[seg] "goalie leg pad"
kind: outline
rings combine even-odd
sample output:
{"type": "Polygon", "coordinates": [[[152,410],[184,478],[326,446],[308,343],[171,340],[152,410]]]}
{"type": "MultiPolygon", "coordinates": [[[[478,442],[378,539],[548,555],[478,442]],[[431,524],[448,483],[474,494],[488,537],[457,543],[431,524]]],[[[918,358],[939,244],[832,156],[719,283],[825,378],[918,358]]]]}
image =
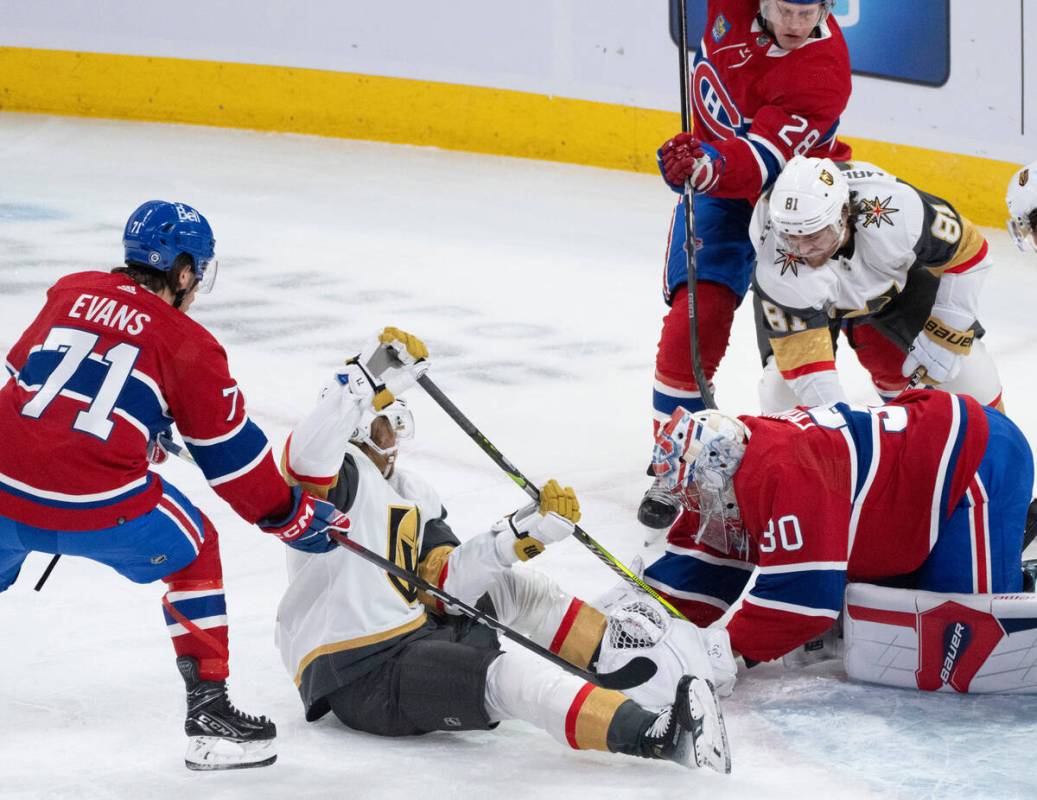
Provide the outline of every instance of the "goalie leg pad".
{"type": "Polygon", "coordinates": [[[953,594],[889,588],[851,582],[845,594],[844,621],[845,668],[850,679],[904,688],[965,693],[1037,693],[1037,596],[1024,594],[953,594]]]}
{"type": "Polygon", "coordinates": [[[737,672],[726,631],[722,629],[701,629],[688,622],[670,618],[656,601],[643,595],[611,611],[596,667],[602,673],[618,669],[637,656],[650,658],[658,666],[655,674],[649,681],[623,692],[646,709],[659,710],[672,702],[676,686],[683,675],[693,675],[711,682],[722,696],[729,695],[734,688],[737,672]]]}

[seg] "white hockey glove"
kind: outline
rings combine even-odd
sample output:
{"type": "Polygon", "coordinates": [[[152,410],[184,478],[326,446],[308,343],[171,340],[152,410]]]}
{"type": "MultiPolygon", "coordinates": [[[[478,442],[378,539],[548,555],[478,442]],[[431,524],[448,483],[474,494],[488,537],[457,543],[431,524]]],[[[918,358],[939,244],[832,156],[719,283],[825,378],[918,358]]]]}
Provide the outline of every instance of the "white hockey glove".
{"type": "Polygon", "coordinates": [[[653,710],[660,709],[672,702],[677,683],[683,675],[688,674],[709,680],[723,697],[732,693],[737,677],[737,669],[726,630],[722,628],[699,628],[687,621],[671,618],[662,606],[647,595],[632,593],[631,600],[611,610],[595,668],[600,672],[610,672],[620,668],[635,657],[642,656],[649,658],[657,665],[657,671],[650,681],[623,692],[644,707],[653,710]]]}
{"type": "Polygon", "coordinates": [[[499,520],[491,529],[494,534],[497,553],[502,563],[506,565],[532,558],[542,552],[546,544],[560,541],[572,534],[580,517],[579,502],[572,487],[561,487],[553,478],[540,489],[540,504],[532,503],[499,520]]]}
{"type": "Polygon", "coordinates": [[[909,350],[902,367],[902,374],[910,377],[919,366],[926,368],[926,383],[942,383],[953,379],[961,369],[963,361],[969,355],[974,339],[973,320],[970,314],[946,306],[934,305],[931,314],[909,350]]]}
{"type": "Polygon", "coordinates": [[[378,380],[394,395],[399,395],[413,386],[429,367],[429,352],[423,341],[416,336],[389,325],[383,329],[375,341],[360,355],[360,361],[371,367],[377,363],[379,374],[378,380]],[[383,361],[379,351],[391,356],[383,361]]]}

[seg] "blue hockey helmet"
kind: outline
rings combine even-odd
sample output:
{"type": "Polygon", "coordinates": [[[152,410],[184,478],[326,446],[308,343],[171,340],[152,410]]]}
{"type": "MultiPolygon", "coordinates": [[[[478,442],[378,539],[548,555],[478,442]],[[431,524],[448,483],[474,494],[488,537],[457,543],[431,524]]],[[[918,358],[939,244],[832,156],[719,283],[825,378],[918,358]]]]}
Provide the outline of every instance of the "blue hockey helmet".
{"type": "Polygon", "coordinates": [[[127,221],[124,234],[125,263],[141,265],[168,272],[182,253],[191,258],[193,271],[198,282],[198,292],[205,293],[211,291],[217,273],[217,263],[214,257],[215,240],[209,223],[197,210],[185,204],[155,200],[144,203],[133,212],[127,221]]]}

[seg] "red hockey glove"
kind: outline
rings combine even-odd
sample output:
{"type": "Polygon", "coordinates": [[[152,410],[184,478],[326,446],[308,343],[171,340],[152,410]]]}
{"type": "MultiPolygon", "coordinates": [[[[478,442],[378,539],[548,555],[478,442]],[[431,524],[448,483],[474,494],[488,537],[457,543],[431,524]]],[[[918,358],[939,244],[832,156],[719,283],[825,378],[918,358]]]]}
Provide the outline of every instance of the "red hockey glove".
{"type": "Polygon", "coordinates": [[[350,527],[348,517],[337,509],[332,503],[322,500],[296,486],[292,490],[293,507],[287,516],[280,520],[263,519],[256,523],[261,530],[274,535],[293,548],[312,553],[323,553],[335,548],[336,542],[329,537],[328,529],[334,528],[344,532],[350,527]]]}
{"type": "Polygon", "coordinates": [[[675,192],[683,193],[685,181],[689,181],[694,191],[704,193],[711,191],[717,184],[725,161],[717,150],[708,144],[702,142],[689,133],[681,132],[663,144],[657,152],[657,163],[664,180],[675,192]]]}

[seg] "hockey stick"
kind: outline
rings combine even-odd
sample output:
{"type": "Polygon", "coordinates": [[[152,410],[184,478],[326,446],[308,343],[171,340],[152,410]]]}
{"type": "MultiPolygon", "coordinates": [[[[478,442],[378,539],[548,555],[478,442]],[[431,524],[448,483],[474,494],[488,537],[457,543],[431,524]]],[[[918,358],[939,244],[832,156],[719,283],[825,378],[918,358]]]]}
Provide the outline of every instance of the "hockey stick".
{"type": "MultiPolygon", "coordinates": [[[[657,670],[657,664],[645,657],[636,657],[619,669],[612,672],[597,674],[577,667],[497,620],[493,617],[470,606],[418,576],[348,538],[344,531],[330,527],[329,534],[339,545],[365,559],[391,574],[409,583],[474,620],[487,626],[506,637],[586,681],[607,689],[627,689],[641,684],[652,678],[657,670]]],[[[191,463],[196,463],[187,450],[172,442],[164,444],[167,451],[191,463]]]]}
{"type": "MultiPolygon", "coordinates": [[[[494,462],[521,488],[535,501],[539,501],[540,493],[536,485],[529,481],[460,410],[425,373],[417,381],[430,396],[494,462]]],[[[661,604],[673,618],[686,619],[684,615],[655,590],[635,574],[578,525],[572,535],[598,557],[601,562],[631,585],[646,593],[661,604]]]]}
{"type": "MultiPolygon", "coordinates": [[[[698,333],[697,288],[697,249],[693,208],[694,192],[689,180],[685,180],[684,197],[685,251],[687,278],[687,297],[689,328],[689,341],[692,371],[704,406],[708,409],[717,409],[716,403],[702,365],[698,333]]],[[[679,67],[682,132],[691,133],[688,78],[687,15],[686,0],[678,0],[679,10],[679,67]]]]}
{"type": "Polygon", "coordinates": [[[657,670],[657,665],[648,658],[639,655],[617,670],[606,673],[595,673],[579,668],[489,615],[467,604],[408,570],[366,548],[335,528],[328,528],[329,535],[342,547],[454,608],[466,616],[496,631],[502,635],[582,679],[606,689],[624,690],[639,685],[650,679],[657,670]]]}
{"type": "MultiPolygon", "coordinates": [[[[163,437],[159,437],[161,444],[165,450],[191,463],[196,463],[188,451],[174,442],[171,438],[163,437]]],[[[55,554],[44,571],[34,587],[34,591],[38,592],[42,589],[56,565],[61,558],[61,554],[55,554]]]]}

